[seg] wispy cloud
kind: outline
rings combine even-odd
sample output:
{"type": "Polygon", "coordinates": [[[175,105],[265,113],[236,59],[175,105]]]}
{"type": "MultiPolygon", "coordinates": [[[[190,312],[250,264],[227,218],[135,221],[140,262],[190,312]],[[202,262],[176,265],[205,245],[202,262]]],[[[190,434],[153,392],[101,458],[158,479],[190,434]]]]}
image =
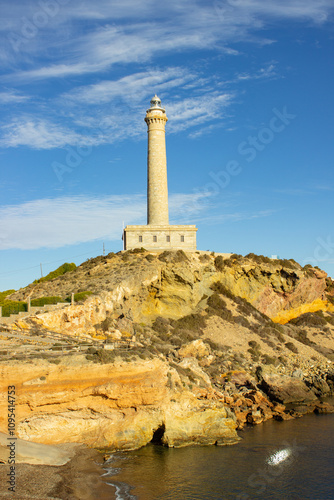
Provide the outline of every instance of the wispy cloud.
{"type": "Polygon", "coordinates": [[[25,95],[20,94],[18,91],[14,90],[5,90],[7,91],[0,92],[0,104],[1,104],[22,103],[30,99],[30,97],[25,95]]]}
{"type": "Polygon", "coordinates": [[[193,223],[204,223],[207,225],[215,225],[220,223],[231,222],[235,222],[245,220],[250,220],[259,218],[268,217],[276,213],[276,210],[269,209],[265,210],[253,212],[243,212],[223,213],[213,214],[209,216],[199,217],[193,217],[193,223]]]}
{"type": "Polygon", "coordinates": [[[61,97],[72,101],[92,105],[101,104],[110,102],[121,99],[131,107],[147,97],[151,93],[149,89],[155,88],[160,92],[196,81],[197,75],[184,68],[178,67],[169,67],[167,68],[144,71],[125,76],[117,80],[104,80],[96,84],[79,87],[77,87],[61,97]]]}
{"type": "Polygon", "coordinates": [[[21,117],[12,120],[12,122],[3,126],[2,129],[3,133],[0,139],[0,146],[5,147],[9,147],[26,146],[33,149],[47,149],[60,148],[69,145],[94,145],[100,142],[92,137],[86,137],[75,132],[71,131],[63,126],[51,123],[47,120],[40,119],[32,117],[21,117]]]}
{"type": "MultiPolygon", "coordinates": [[[[118,240],[122,237],[122,220],[127,224],[146,224],[146,195],[137,195],[123,195],[94,198],[82,196],[53,198],[36,200],[17,205],[12,205],[0,208],[0,250],[11,249],[20,249],[57,248],[68,245],[92,241],[97,239],[118,240]]],[[[198,194],[175,194],[170,196],[170,207],[171,217],[177,220],[181,216],[196,214],[201,208],[196,202],[205,195],[198,194]]]]}
{"type": "Polygon", "coordinates": [[[63,6],[54,1],[58,8],[57,12],[47,15],[41,6],[42,2],[35,4],[18,0],[14,3],[6,0],[2,1],[2,9],[7,12],[7,18],[0,28],[3,33],[5,50],[0,51],[3,61],[24,60],[29,64],[31,56],[46,54],[48,49],[53,51],[52,64],[46,64],[14,73],[8,77],[22,80],[45,79],[99,72],[117,64],[125,64],[150,62],[155,56],[183,52],[191,50],[215,49],[230,55],[237,55],[239,51],[230,44],[245,40],[262,44],[270,42],[264,38],[264,26],[273,19],[292,19],[322,23],[326,22],[334,8],[332,0],[268,0],[264,2],[260,0],[215,0],[212,4],[202,0],[174,0],[160,4],[158,10],[153,0],[127,0],[117,3],[100,0],[93,5],[89,0],[81,0],[80,6],[69,4],[63,6]],[[20,50],[15,51],[10,42],[10,36],[21,37],[20,50]],[[39,11],[44,12],[45,23],[41,26],[33,25],[39,11]],[[30,36],[25,36],[25,24],[30,22],[32,29],[30,36]],[[91,29],[83,32],[82,27],[89,19],[92,23],[91,29]]]}
{"type": "Polygon", "coordinates": [[[330,192],[334,190],[333,186],[329,185],[321,185],[313,184],[308,186],[302,187],[293,187],[280,189],[276,189],[275,192],[282,194],[284,194],[290,196],[303,196],[318,195],[319,191],[326,192],[330,192]]]}

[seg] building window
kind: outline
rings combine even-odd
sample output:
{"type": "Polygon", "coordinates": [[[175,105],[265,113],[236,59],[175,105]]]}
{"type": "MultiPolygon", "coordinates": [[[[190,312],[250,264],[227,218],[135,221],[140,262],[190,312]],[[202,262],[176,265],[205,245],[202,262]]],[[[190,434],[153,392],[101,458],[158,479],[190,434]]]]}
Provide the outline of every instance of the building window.
{"type": "Polygon", "coordinates": [[[139,241],[140,243],[143,242],[143,237],[141,236],[139,236],[139,241]]]}
{"type": "Polygon", "coordinates": [[[180,240],[181,238],[181,242],[184,242],[184,235],[181,235],[180,240]]]}
{"type": "Polygon", "coordinates": [[[170,237],[168,234],[166,237],[166,241],[169,242],[170,242],[170,237]]]}
{"type": "Polygon", "coordinates": [[[154,235],[153,238],[153,242],[157,242],[157,236],[154,235]]]}

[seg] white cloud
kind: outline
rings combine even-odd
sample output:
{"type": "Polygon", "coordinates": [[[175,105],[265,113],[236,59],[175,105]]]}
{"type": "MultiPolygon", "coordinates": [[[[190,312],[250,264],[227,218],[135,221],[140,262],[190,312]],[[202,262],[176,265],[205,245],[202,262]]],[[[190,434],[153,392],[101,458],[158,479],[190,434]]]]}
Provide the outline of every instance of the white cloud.
{"type": "MultiPolygon", "coordinates": [[[[146,224],[146,197],[142,195],[121,195],[107,197],[91,198],[83,196],[43,199],[27,202],[20,205],[13,205],[0,208],[0,250],[13,249],[20,249],[25,250],[43,248],[55,248],[92,241],[99,239],[112,240],[119,240],[122,235],[122,221],[126,224],[146,224]]],[[[202,208],[197,202],[206,195],[200,194],[176,194],[170,196],[169,202],[171,217],[176,219],[198,213],[202,208]]]]}
{"type": "Polygon", "coordinates": [[[8,90],[6,91],[0,92],[0,104],[21,103],[26,101],[30,99],[30,97],[21,94],[15,90],[8,90]]]}
{"type": "Polygon", "coordinates": [[[0,146],[7,147],[27,146],[33,149],[47,149],[60,148],[69,145],[93,145],[100,142],[95,139],[82,136],[59,125],[54,124],[46,120],[30,117],[22,117],[11,120],[12,122],[2,127],[3,134],[0,140],[0,146]]]}
{"type": "Polygon", "coordinates": [[[185,85],[189,82],[196,80],[197,76],[184,68],[176,67],[170,67],[170,68],[150,70],[131,74],[116,80],[104,80],[96,84],[74,88],[71,92],[67,93],[63,97],[71,100],[90,105],[107,103],[112,101],[121,99],[130,106],[132,106],[143,98],[145,98],[153,92],[149,89],[155,88],[158,92],[185,85]]]}
{"type": "Polygon", "coordinates": [[[249,220],[266,217],[270,216],[277,211],[269,209],[268,210],[264,210],[250,213],[248,212],[221,213],[219,214],[202,217],[195,217],[194,220],[197,223],[202,222],[200,223],[205,223],[208,225],[215,225],[220,223],[241,221],[245,220],[249,220]]]}
{"type": "Polygon", "coordinates": [[[99,72],[116,64],[142,63],[151,61],[154,56],[206,49],[221,51],[231,55],[239,54],[236,49],[227,45],[241,41],[261,43],[270,43],[263,36],[263,30],[270,19],[291,19],[321,23],[326,22],[334,7],[332,0],[266,0],[215,0],[212,4],[202,0],[174,0],[157,5],[153,0],[128,0],[111,4],[105,0],[100,0],[92,5],[89,0],[82,0],[79,8],[75,5],[60,6],[58,14],[50,16],[43,27],[35,26],[31,36],[24,35],[24,18],[33,24],[37,14],[42,8],[19,0],[14,3],[5,2],[4,9],[7,13],[7,22],[2,26],[7,52],[0,51],[4,61],[10,60],[9,52],[13,60],[24,60],[31,64],[31,56],[45,55],[48,50],[53,53],[52,63],[8,75],[6,79],[44,79],[99,72]],[[10,37],[13,33],[22,38],[22,42],[16,50],[10,43],[10,37]],[[87,26],[88,21],[92,22],[89,29],[83,31],[82,26],[87,26]],[[94,19],[98,21],[99,27],[94,29],[94,19]]]}

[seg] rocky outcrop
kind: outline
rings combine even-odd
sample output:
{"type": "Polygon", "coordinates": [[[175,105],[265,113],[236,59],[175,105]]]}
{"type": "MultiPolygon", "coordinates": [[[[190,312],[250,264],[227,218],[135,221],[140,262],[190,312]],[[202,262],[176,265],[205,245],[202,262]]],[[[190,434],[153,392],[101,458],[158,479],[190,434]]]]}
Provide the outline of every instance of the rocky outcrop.
{"type": "MultiPolygon", "coordinates": [[[[31,321],[54,331],[75,334],[88,334],[93,336],[101,334],[101,323],[107,319],[116,319],[122,316],[134,322],[151,324],[158,315],[177,319],[205,307],[205,298],[212,294],[211,285],[219,281],[234,295],[244,298],[261,312],[278,322],[284,323],[303,313],[324,310],[334,311],[334,307],[327,299],[330,290],[334,289],[327,284],[332,282],[325,273],[313,268],[304,269],[295,262],[273,260],[266,258],[223,255],[218,263],[216,255],[194,253],[186,255],[182,252],[166,252],[159,254],[125,252],[115,255],[93,259],[81,265],[77,269],[51,281],[31,285],[7,297],[12,300],[25,300],[29,297],[58,296],[64,297],[79,290],[88,290],[95,293],[83,303],[32,317],[31,321]]],[[[28,323],[22,319],[21,326],[28,323]]]]}
{"type": "Polygon", "coordinates": [[[158,358],[147,361],[137,359],[131,363],[119,361],[113,364],[98,365],[87,361],[83,356],[75,356],[54,367],[46,362],[27,364],[23,363],[20,367],[9,363],[1,366],[2,393],[0,411],[0,428],[4,433],[7,424],[6,415],[6,387],[3,382],[9,380],[16,388],[16,434],[21,438],[44,444],[73,443],[82,443],[95,447],[107,447],[126,450],[139,448],[152,440],[157,429],[165,429],[160,441],[169,446],[185,446],[191,444],[230,444],[237,441],[236,424],[232,414],[228,414],[223,404],[216,405],[215,401],[202,401],[182,385],[177,371],[158,358]]]}
{"type": "Polygon", "coordinates": [[[263,258],[176,252],[154,254],[129,252],[96,259],[55,280],[30,286],[14,294],[11,298],[58,295],[63,296],[79,289],[95,292],[83,302],[20,320],[0,338],[0,342],[7,350],[0,351],[0,380],[2,387],[0,402],[0,430],[6,433],[6,386],[15,384],[17,395],[17,434],[20,438],[44,444],[84,443],[90,446],[126,450],[138,448],[152,441],[169,446],[185,446],[191,444],[231,444],[238,441],[236,430],[248,424],[258,424],[271,418],[286,420],[302,414],[307,403],[307,411],[326,411],[325,406],[319,406],[317,398],[334,393],[334,379],[331,364],[334,359],[334,317],[331,302],[334,286],[324,272],[310,268],[302,268],[297,263],[263,258]],[[85,355],[61,355],[61,337],[75,349],[84,349],[85,355]],[[275,324],[270,317],[283,324],[301,311],[306,314],[284,326],[275,324]],[[285,407],[289,403],[301,405],[294,413],[285,407]],[[101,339],[108,342],[102,350],[101,339]],[[92,345],[83,347],[83,339],[92,345]]]}
{"type": "Polygon", "coordinates": [[[284,404],[300,402],[305,403],[317,400],[317,397],[314,391],[308,388],[304,381],[298,378],[274,373],[261,373],[260,377],[261,381],[260,386],[263,391],[267,394],[270,399],[284,404]]]}

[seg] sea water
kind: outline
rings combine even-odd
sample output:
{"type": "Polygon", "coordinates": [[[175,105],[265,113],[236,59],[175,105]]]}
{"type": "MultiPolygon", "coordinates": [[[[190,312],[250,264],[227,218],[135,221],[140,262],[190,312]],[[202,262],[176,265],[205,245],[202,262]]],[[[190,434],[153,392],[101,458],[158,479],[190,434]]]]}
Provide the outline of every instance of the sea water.
{"type": "Polygon", "coordinates": [[[197,446],[175,449],[154,445],[149,445],[139,450],[131,452],[121,452],[114,454],[106,465],[107,480],[113,490],[110,498],[121,500],[248,500],[252,499],[279,500],[334,500],[334,415],[312,415],[286,422],[269,421],[261,425],[247,428],[239,433],[242,440],[236,445],[224,447],[208,446],[197,446]]]}

